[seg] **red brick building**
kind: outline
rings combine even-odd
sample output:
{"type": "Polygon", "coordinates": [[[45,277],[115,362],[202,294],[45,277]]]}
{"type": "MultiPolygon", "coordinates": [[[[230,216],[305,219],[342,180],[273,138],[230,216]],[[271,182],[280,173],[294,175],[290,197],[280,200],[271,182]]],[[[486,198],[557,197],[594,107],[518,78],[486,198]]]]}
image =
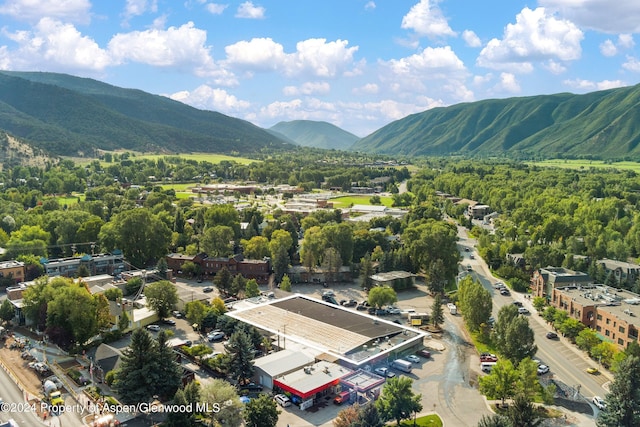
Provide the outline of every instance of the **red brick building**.
{"type": "Polygon", "coordinates": [[[192,262],[200,267],[201,274],[205,276],[213,276],[224,267],[233,275],[240,274],[247,279],[254,279],[260,284],[268,284],[271,271],[270,259],[266,259],[260,260],[246,259],[241,255],[236,255],[232,257],[222,257],[210,258],[206,254],[202,253],[195,255],[174,254],[166,255],[167,267],[177,272],[182,269],[182,265],[186,262],[192,262]]]}

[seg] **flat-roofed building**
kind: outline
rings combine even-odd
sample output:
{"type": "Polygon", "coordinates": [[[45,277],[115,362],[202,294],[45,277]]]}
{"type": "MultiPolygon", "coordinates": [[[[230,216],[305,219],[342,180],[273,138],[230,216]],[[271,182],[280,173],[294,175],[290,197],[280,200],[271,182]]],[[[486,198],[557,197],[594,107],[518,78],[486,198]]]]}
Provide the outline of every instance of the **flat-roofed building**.
{"type": "Polygon", "coordinates": [[[258,383],[269,388],[273,388],[273,379],[284,376],[290,373],[312,364],[316,361],[314,355],[318,353],[317,351],[306,351],[301,348],[295,348],[295,350],[289,348],[255,359],[254,363],[255,373],[258,383]]]}
{"type": "Polygon", "coordinates": [[[557,287],[578,286],[588,285],[593,283],[588,274],[571,270],[561,267],[552,267],[551,266],[534,271],[531,281],[531,288],[535,296],[544,297],[548,302],[551,297],[553,289],[557,287]]]}
{"type": "Polygon", "coordinates": [[[19,261],[12,260],[8,261],[0,262],[0,277],[5,278],[9,278],[13,279],[14,284],[24,281],[25,275],[25,267],[24,263],[19,261]]]}

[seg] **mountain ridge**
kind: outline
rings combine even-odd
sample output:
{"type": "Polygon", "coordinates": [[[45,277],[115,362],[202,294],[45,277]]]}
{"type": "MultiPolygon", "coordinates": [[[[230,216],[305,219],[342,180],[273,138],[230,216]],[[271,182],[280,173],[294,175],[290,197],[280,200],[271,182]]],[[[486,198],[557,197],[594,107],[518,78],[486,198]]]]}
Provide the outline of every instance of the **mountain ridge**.
{"type": "Polygon", "coordinates": [[[321,121],[299,120],[280,122],[268,129],[269,130],[284,136],[298,145],[309,147],[328,149],[347,150],[359,139],[359,137],[347,131],[327,122],[321,121]]]}

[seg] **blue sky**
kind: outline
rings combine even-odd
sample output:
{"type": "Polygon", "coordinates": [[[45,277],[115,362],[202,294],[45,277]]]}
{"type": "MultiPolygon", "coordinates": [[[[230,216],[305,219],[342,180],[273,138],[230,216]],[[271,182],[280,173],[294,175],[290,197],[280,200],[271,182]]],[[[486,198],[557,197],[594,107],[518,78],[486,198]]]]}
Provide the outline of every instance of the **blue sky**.
{"type": "Polygon", "coordinates": [[[0,70],[60,72],[99,80],[115,85],[164,95],[196,107],[216,111],[268,128],[279,122],[301,119],[329,122],[362,137],[395,120],[431,108],[485,99],[567,92],[580,93],[636,84],[640,81],[640,52],[635,42],[640,39],[640,1],[582,0],[337,0],[259,0],[245,1],[161,0],[0,0],[0,70]]]}

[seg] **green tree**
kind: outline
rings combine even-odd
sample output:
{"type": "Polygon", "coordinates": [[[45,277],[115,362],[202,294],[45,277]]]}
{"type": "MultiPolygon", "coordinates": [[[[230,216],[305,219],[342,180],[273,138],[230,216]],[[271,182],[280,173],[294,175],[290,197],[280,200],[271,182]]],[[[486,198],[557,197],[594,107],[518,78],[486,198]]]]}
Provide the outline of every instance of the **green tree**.
{"type": "Polygon", "coordinates": [[[523,396],[530,401],[534,401],[536,395],[542,392],[542,388],[537,373],[538,364],[529,358],[525,358],[520,363],[516,371],[518,376],[517,387],[517,394],[523,396]]]}
{"type": "Polygon", "coordinates": [[[145,287],[145,296],[148,304],[158,315],[162,319],[168,317],[172,310],[178,302],[178,297],[175,285],[169,281],[163,280],[150,284],[145,287]]]}
{"type": "Polygon", "coordinates": [[[473,332],[478,331],[483,324],[487,324],[492,312],[492,301],[491,294],[477,281],[465,278],[460,282],[459,289],[459,305],[467,326],[473,332]]]}
{"type": "Polygon", "coordinates": [[[216,225],[206,229],[201,239],[200,243],[203,251],[212,257],[225,257],[233,254],[233,250],[234,230],[230,227],[222,225],[216,225]]]}
{"type": "Polygon", "coordinates": [[[357,424],[359,413],[359,404],[354,404],[343,409],[339,411],[336,417],[333,421],[333,427],[352,427],[357,424]]]}
{"type": "Polygon", "coordinates": [[[247,427],[276,427],[281,410],[278,410],[276,402],[267,394],[261,394],[257,399],[253,399],[246,404],[245,409],[245,423],[247,427]]]}
{"type": "Polygon", "coordinates": [[[546,300],[542,297],[536,296],[535,298],[534,296],[532,303],[537,312],[542,313],[546,305],[546,300]]]}
{"type": "Polygon", "coordinates": [[[391,287],[387,286],[376,286],[371,289],[368,294],[368,303],[373,307],[380,308],[386,305],[394,304],[397,300],[397,294],[391,287]]]}
{"type": "Polygon", "coordinates": [[[536,408],[530,400],[525,396],[518,394],[515,398],[512,405],[507,409],[507,417],[510,421],[513,427],[536,427],[541,425],[544,420],[537,415],[536,408]]]}
{"type": "Polygon", "coordinates": [[[510,360],[501,359],[493,367],[488,375],[482,376],[480,378],[480,392],[484,394],[491,399],[500,399],[504,406],[505,399],[513,397],[517,388],[518,374],[510,360]]]}
{"type": "Polygon", "coordinates": [[[70,284],[57,290],[55,296],[47,305],[47,332],[52,341],[64,348],[69,348],[74,345],[82,346],[93,336],[97,334],[98,330],[98,324],[96,312],[96,303],[94,299],[85,287],[73,284],[70,284]]]}
{"type": "Polygon", "coordinates": [[[210,418],[210,425],[214,426],[237,427],[241,426],[243,422],[243,412],[244,406],[240,400],[235,387],[225,380],[219,379],[214,379],[203,384],[201,391],[201,402],[208,405],[209,408],[221,408],[218,410],[213,410],[204,415],[210,418]]]}
{"type": "Polygon", "coordinates": [[[168,248],[171,241],[171,230],[158,216],[153,214],[147,208],[139,208],[124,211],[117,214],[100,229],[99,238],[101,247],[106,250],[121,249],[126,259],[133,265],[140,268],[146,266],[149,261],[158,259],[165,256],[168,252],[168,248]]]}
{"type": "MultiPolygon", "coordinates": [[[[168,427],[191,427],[196,425],[196,416],[195,412],[185,411],[170,411],[164,424],[168,427]]],[[[172,404],[178,407],[182,406],[186,407],[189,403],[186,398],[185,393],[183,389],[178,389],[172,399],[172,404]]],[[[197,382],[193,381],[190,384],[197,382]]]]}
{"type": "Polygon", "coordinates": [[[143,279],[139,277],[134,277],[130,279],[129,279],[125,285],[125,294],[126,296],[135,295],[139,292],[140,289],[143,285],[143,279]]]}
{"type": "Polygon", "coordinates": [[[124,332],[129,328],[130,319],[126,311],[122,311],[122,312],[118,320],[118,330],[123,333],[124,332]]]}
{"type": "Polygon", "coordinates": [[[578,335],[585,327],[580,321],[574,318],[567,318],[560,326],[559,331],[566,337],[575,342],[575,340],[578,335]]]}
{"type": "Polygon", "coordinates": [[[630,427],[640,425],[640,358],[634,356],[630,356],[620,363],[618,370],[615,374],[613,383],[610,386],[610,392],[606,395],[607,411],[601,411],[597,420],[597,425],[601,427],[630,427]]]}
{"type": "Polygon", "coordinates": [[[272,234],[269,246],[272,259],[272,264],[276,281],[280,282],[282,278],[287,271],[289,263],[289,250],[292,246],[293,240],[288,232],[284,230],[275,230],[272,234]]]}
{"type": "Polygon", "coordinates": [[[104,295],[107,299],[109,301],[114,301],[114,302],[123,297],[123,293],[121,289],[119,288],[110,288],[106,290],[105,289],[104,295]]]}
{"type": "Polygon", "coordinates": [[[218,271],[213,280],[214,285],[216,286],[222,295],[227,295],[231,292],[232,277],[229,271],[226,266],[218,271]]]}
{"type": "Polygon", "coordinates": [[[34,255],[40,257],[47,257],[47,246],[50,239],[50,234],[38,226],[23,225],[17,230],[11,233],[11,235],[6,245],[7,252],[5,256],[9,259],[17,258],[21,255],[34,255]]]}
{"type": "Polygon", "coordinates": [[[342,266],[342,262],[339,251],[332,247],[330,247],[325,250],[322,260],[322,265],[326,272],[327,280],[331,282],[335,282],[339,276],[338,275],[342,266]]]}
{"type": "Polygon", "coordinates": [[[444,317],[442,303],[442,294],[436,294],[432,305],[431,318],[431,322],[434,328],[438,328],[444,321],[444,317]]]}
{"type": "Polygon", "coordinates": [[[335,249],[338,253],[341,260],[341,265],[350,265],[352,262],[354,245],[353,238],[353,233],[352,226],[348,223],[342,222],[337,224],[329,223],[322,228],[322,233],[325,237],[325,241],[327,242],[327,246],[335,249]]]}
{"type": "Polygon", "coordinates": [[[190,277],[194,277],[198,275],[200,272],[200,266],[197,264],[191,261],[186,261],[186,262],[182,264],[181,268],[182,274],[186,275],[190,277]]]}
{"type": "Polygon", "coordinates": [[[316,225],[309,228],[305,228],[304,239],[301,248],[301,258],[303,265],[307,268],[309,272],[313,272],[313,269],[317,266],[323,252],[327,245],[327,243],[320,227],[316,225]]]}
{"type": "Polygon", "coordinates": [[[175,394],[181,384],[182,372],[182,368],[180,364],[176,362],[175,356],[173,350],[167,345],[167,333],[162,329],[158,334],[157,340],[155,344],[157,357],[156,362],[156,368],[158,372],[156,386],[156,394],[165,398],[169,398],[175,394]]]}
{"type": "Polygon", "coordinates": [[[373,283],[371,277],[374,273],[373,264],[372,264],[370,255],[367,253],[360,261],[360,274],[362,278],[361,286],[366,289],[370,289],[373,283]]]}
{"type": "Polygon", "coordinates": [[[527,318],[523,316],[517,316],[508,327],[506,331],[506,342],[505,346],[501,348],[502,354],[516,365],[521,361],[527,357],[532,358],[535,354],[537,350],[533,331],[530,326],[527,318]]]}
{"type": "Polygon", "coordinates": [[[225,348],[230,357],[229,366],[229,375],[239,383],[244,383],[253,376],[254,368],[254,364],[253,360],[254,356],[252,343],[248,335],[241,331],[235,331],[230,337],[228,342],[225,346],[225,348]]]}
{"type": "Polygon", "coordinates": [[[156,383],[159,373],[156,368],[157,362],[157,350],[151,337],[144,329],[138,328],[132,333],[130,346],[124,350],[121,359],[121,363],[116,375],[115,381],[113,386],[120,397],[121,402],[127,404],[135,404],[143,402],[149,402],[156,393],[156,383]]]}
{"type": "Polygon", "coordinates": [[[554,320],[556,314],[558,310],[554,307],[553,306],[549,306],[544,309],[544,310],[541,315],[546,322],[551,324],[554,320]]]}
{"type": "Polygon", "coordinates": [[[288,275],[285,274],[283,277],[281,282],[280,283],[280,289],[287,292],[291,292],[292,288],[291,281],[288,275]]]}
{"type": "Polygon", "coordinates": [[[385,420],[395,420],[398,426],[401,420],[410,418],[412,414],[422,411],[421,395],[413,393],[412,388],[413,379],[403,376],[388,379],[383,388],[381,395],[375,404],[381,416],[385,420]]]}
{"type": "Polygon", "coordinates": [[[270,255],[269,246],[269,242],[267,238],[262,236],[255,236],[248,240],[241,240],[241,244],[243,248],[243,252],[245,257],[249,259],[262,259],[270,255]]]}
{"type": "Polygon", "coordinates": [[[358,414],[358,418],[354,424],[350,427],[383,427],[384,423],[381,418],[377,408],[375,404],[370,402],[359,408],[358,414]]]}
{"type": "Polygon", "coordinates": [[[495,414],[489,416],[483,415],[478,423],[477,427],[512,427],[510,420],[506,417],[501,415],[495,414]]]}
{"type": "Polygon", "coordinates": [[[260,295],[260,290],[257,282],[255,279],[251,279],[247,281],[245,288],[245,295],[247,298],[256,297],[260,295]]]}
{"type": "Polygon", "coordinates": [[[15,309],[14,307],[8,299],[5,299],[0,306],[0,320],[7,322],[11,321],[14,318],[15,314],[15,309]]]}

